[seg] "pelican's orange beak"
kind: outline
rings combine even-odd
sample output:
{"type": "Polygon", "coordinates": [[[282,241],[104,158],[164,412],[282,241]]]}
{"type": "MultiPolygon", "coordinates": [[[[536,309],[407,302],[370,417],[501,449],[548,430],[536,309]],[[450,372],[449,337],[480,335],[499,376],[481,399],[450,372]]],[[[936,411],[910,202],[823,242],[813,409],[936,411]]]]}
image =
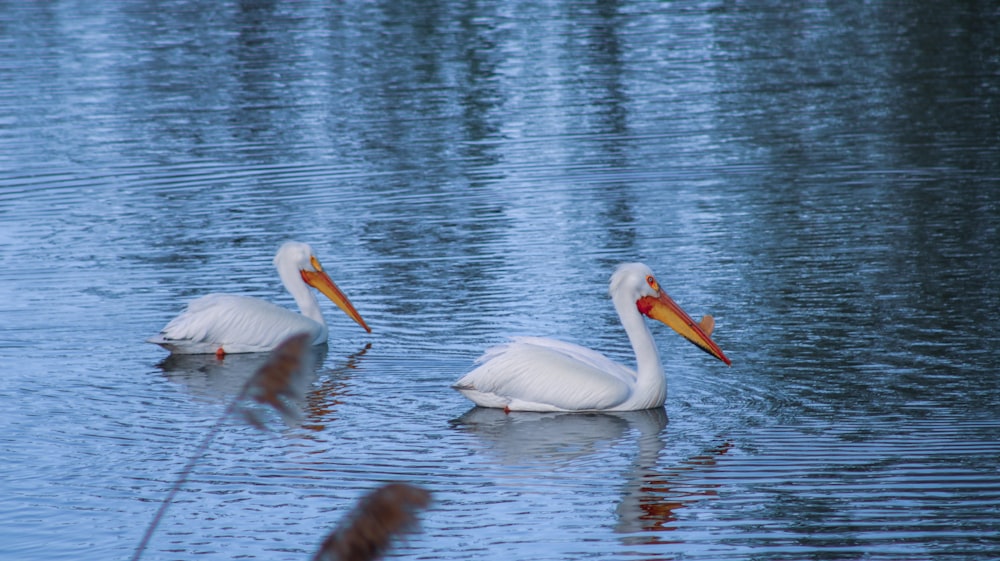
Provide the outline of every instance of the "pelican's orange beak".
{"type": "MultiPolygon", "coordinates": [[[[714,321],[711,316],[705,316],[700,323],[697,323],[685,312],[657,285],[653,287],[659,292],[657,296],[645,296],[637,300],[636,304],[639,311],[646,316],[664,323],[685,338],[703,350],[730,366],[732,362],[727,358],[719,347],[709,336],[714,326],[714,321]]],[[[651,283],[655,283],[654,279],[651,283]]]]}
{"type": "Polygon", "coordinates": [[[301,276],[306,283],[315,288],[325,295],[350,317],[366,330],[369,334],[371,330],[364,321],[348,299],[323,270],[321,265],[315,257],[311,257],[311,263],[315,271],[301,270],[300,272],[301,276]]]}

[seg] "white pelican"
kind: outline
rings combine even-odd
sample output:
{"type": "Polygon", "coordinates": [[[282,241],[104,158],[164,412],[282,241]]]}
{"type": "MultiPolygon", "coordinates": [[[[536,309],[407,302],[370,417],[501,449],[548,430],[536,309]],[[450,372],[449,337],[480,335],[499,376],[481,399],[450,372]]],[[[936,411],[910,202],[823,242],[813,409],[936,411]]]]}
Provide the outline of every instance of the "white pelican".
{"type": "Polygon", "coordinates": [[[667,386],[663,368],[654,341],[642,315],[663,322],[700,348],[727,364],[731,362],[709,336],[715,321],[708,315],[698,324],[666,295],[648,267],[640,262],[620,265],[610,279],[609,293],[636,355],[637,371],[614,362],[598,352],[576,345],[546,338],[522,337],[489,349],[476,361],[479,366],[457,381],[453,387],[479,406],[503,409],[507,411],[627,411],[661,407],[665,403],[667,386]]]}
{"type": "Polygon", "coordinates": [[[260,299],[245,296],[225,294],[210,294],[190,302],[186,310],[167,324],[159,334],[146,340],[177,354],[215,354],[220,357],[230,353],[268,352],[291,336],[300,333],[309,333],[312,346],[324,344],[328,337],[328,328],[316,298],[309,288],[314,287],[326,296],[367,331],[371,331],[352,304],[327,275],[308,244],[299,242],[286,242],[279,249],[273,261],[285,287],[298,304],[301,314],[260,299]]]}

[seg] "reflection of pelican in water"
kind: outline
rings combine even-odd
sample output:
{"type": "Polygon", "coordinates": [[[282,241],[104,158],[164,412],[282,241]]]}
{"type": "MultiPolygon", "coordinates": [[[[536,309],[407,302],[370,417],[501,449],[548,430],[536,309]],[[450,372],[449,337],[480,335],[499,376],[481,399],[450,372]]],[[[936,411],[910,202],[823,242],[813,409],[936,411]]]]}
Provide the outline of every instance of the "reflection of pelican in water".
{"type": "Polygon", "coordinates": [[[326,368],[318,372],[318,383],[306,396],[305,412],[306,417],[303,427],[319,431],[325,427],[324,423],[334,420],[334,411],[341,402],[341,396],[347,383],[349,373],[357,368],[362,358],[372,346],[370,342],[359,350],[347,357],[340,365],[330,368],[326,368]]]}
{"type": "MultiPolygon", "coordinates": [[[[194,355],[172,354],[156,365],[164,372],[168,380],[182,386],[192,395],[213,400],[228,400],[240,392],[248,379],[264,365],[271,356],[267,353],[230,354],[223,360],[219,360],[213,355],[194,355]]],[[[326,345],[309,347],[302,366],[309,372],[313,371],[326,360],[328,349],[326,345]]]]}
{"type": "MultiPolygon", "coordinates": [[[[222,361],[211,355],[170,355],[157,365],[169,380],[185,388],[188,393],[197,397],[217,401],[228,401],[240,393],[249,378],[262,367],[269,358],[269,353],[230,354],[222,361]]],[[[341,364],[323,368],[329,351],[326,345],[309,347],[303,360],[303,367],[309,374],[309,380],[316,380],[306,395],[303,428],[321,430],[324,423],[331,420],[346,381],[345,375],[356,368],[361,359],[371,347],[370,341],[356,352],[346,357],[341,364]]]]}
{"type": "MultiPolygon", "coordinates": [[[[655,461],[663,444],[659,438],[651,439],[642,434],[639,443],[640,448],[635,466],[631,471],[624,487],[622,500],[617,509],[619,517],[616,529],[619,533],[658,532],[676,529],[671,525],[677,520],[676,511],[691,504],[716,495],[713,485],[706,486],[712,488],[694,490],[687,484],[687,480],[714,466],[718,457],[728,452],[732,444],[725,442],[714,446],[702,453],[685,460],[673,468],[662,468],[655,461]]],[[[634,541],[641,543],[658,543],[658,538],[648,535],[634,541]]]]}
{"type": "MultiPolygon", "coordinates": [[[[552,471],[560,470],[579,458],[611,449],[619,450],[630,438],[630,432],[635,432],[637,450],[626,472],[617,511],[616,531],[622,533],[668,531],[678,509],[709,496],[712,492],[676,491],[692,473],[711,466],[719,455],[726,453],[729,445],[724,444],[685,461],[672,469],[661,467],[660,455],[666,445],[664,431],[667,425],[667,415],[663,408],[627,412],[599,413],[521,413],[511,416],[498,409],[475,407],[451,423],[458,429],[475,435],[488,444],[491,452],[504,464],[535,465],[542,464],[552,471]]],[[[645,543],[656,541],[652,536],[638,540],[645,543]]]]}
{"type": "Polygon", "coordinates": [[[510,416],[500,409],[474,407],[452,422],[455,427],[475,435],[488,442],[500,461],[506,464],[529,463],[564,463],[608,448],[624,439],[631,428],[637,428],[644,433],[650,432],[655,436],[667,425],[667,417],[663,408],[626,412],[604,413],[551,413],[523,412],[510,416]]]}

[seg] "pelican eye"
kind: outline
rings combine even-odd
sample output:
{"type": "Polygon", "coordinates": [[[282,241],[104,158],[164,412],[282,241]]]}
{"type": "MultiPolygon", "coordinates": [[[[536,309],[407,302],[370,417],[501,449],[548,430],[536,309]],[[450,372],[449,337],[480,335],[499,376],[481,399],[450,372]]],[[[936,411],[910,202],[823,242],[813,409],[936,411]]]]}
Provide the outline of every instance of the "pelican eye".
{"type": "Polygon", "coordinates": [[[659,292],[660,288],[657,281],[656,280],[652,275],[647,275],[646,280],[647,284],[653,289],[659,292]]]}

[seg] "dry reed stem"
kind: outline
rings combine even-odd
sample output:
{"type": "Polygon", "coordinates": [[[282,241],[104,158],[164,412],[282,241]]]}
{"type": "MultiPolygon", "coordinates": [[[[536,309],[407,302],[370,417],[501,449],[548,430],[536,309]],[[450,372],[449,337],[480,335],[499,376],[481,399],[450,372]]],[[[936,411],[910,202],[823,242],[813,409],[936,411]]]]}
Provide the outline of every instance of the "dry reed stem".
{"type": "Polygon", "coordinates": [[[401,534],[414,530],[418,522],[417,512],[427,507],[431,499],[430,493],[422,488],[403,483],[389,483],[363,497],[353,511],[344,518],[335,530],[328,535],[311,561],[372,561],[379,558],[387,552],[393,539],[401,534]]]}
{"type": "Polygon", "coordinates": [[[237,407],[249,423],[259,428],[263,428],[264,424],[255,411],[239,404],[247,399],[269,406],[279,413],[287,423],[297,422],[303,416],[301,405],[305,399],[308,387],[307,369],[302,366],[310,345],[308,334],[298,334],[287,339],[273,350],[269,359],[246,383],[243,390],[236,400],[237,407]]]}
{"type": "Polygon", "coordinates": [[[300,334],[288,338],[273,350],[268,360],[246,383],[240,393],[229,405],[220,418],[211,428],[183,468],[167,494],[133,554],[131,561],[139,560],[170,504],[192,471],[196,463],[204,454],[225,420],[236,410],[240,409],[247,420],[256,427],[263,428],[264,424],[251,409],[240,406],[247,398],[276,409],[286,421],[300,418],[302,414],[298,404],[304,397],[308,380],[303,367],[304,359],[309,346],[308,335],[300,334]]]}

